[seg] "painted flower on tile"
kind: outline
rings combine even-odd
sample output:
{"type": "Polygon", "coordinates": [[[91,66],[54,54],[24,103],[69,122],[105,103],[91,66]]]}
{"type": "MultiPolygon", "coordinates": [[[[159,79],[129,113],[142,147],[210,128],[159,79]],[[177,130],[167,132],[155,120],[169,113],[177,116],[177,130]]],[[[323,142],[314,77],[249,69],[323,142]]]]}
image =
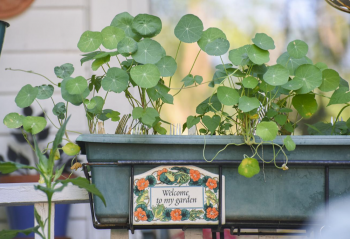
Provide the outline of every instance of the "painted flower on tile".
{"type": "Polygon", "coordinates": [[[213,190],[213,189],[217,188],[217,181],[211,178],[210,177],[207,181],[206,185],[209,189],[213,190]]]}
{"type": "Polygon", "coordinates": [[[165,173],[169,171],[165,168],[164,168],[161,170],[157,171],[157,177],[159,181],[160,179],[160,175],[163,173],[165,173]]]}
{"type": "Polygon", "coordinates": [[[182,217],[181,212],[181,210],[179,209],[174,209],[171,213],[171,219],[174,221],[180,221],[182,217]]]}
{"type": "Polygon", "coordinates": [[[138,209],[134,212],[134,216],[139,220],[142,221],[146,221],[147,219],[146,212],[141,208],[136,208],[138,209]]]}
{"type": "Polygon", "coordinates": [[[206,216],[211,219],[213,219],[217,218],[219,214],[216,208],[214,208],[208,207],[206,211],[206,216]]]}
{"type": "Polygon", "coordinates": [[[190,176],[192,180],[196,182],[197,181],[200,179],[200,172],[197,170],[195,170],[191,169],[190,172],[190,176]]]}
{"type": "Polygon", "coordinates": [[[138,190],[141,190],[139,191],[143,190],[149,186],[149,181],[144,179],[143,177],[142,179],[138,180],[137,183],[138,190]]]}

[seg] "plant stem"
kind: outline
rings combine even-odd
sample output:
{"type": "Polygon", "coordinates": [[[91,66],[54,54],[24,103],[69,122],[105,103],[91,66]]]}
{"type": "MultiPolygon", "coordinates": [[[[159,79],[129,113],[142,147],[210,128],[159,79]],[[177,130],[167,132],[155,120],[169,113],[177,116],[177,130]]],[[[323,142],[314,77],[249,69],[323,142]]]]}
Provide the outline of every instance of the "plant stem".
{"type": "Polygon", "coordinates": [[[60,128],[56,126],[53,122],[48,116],[45,111],[42,107],[38,100],[35,101],[39,104],[39,105],[44,114],[51,123],[55,128],[59,129],[60,128]]]}
{"type": "MultiPolygon", "coordinates": [[[[180,41],[179,43],[175,57],[175,62],[177,59],[178,54],[180,47],[180,46],[182,42],[180,41]]],[[[169,89],[171,85],[171,81],[173,76],[171,76],[169,82],[169,89]]]]}
{"type": "MultiPolygon", "coordinates": [[[[192,73],[191,72],[196,62],[201,51],[201,50],[200,48],[199,52],[198,52],[196,57],[188,74],[188,75],[192,73]]],[[[182,89],[184,88],[184,84],[183,84],[178,92],[173,95],[174,98],[177,94],[179,94],[182,89]]]]}
{"type": "Polygon", "coordinates": [[[45,76],[35,72],[31,71],[27,71],[19,69],[5,68],[5,70],[18,71],[29,73],[38,75],[46,79],[52,84],[56,86],[58,86],[58,85],[54,83],[49,79],[45,76]]]}

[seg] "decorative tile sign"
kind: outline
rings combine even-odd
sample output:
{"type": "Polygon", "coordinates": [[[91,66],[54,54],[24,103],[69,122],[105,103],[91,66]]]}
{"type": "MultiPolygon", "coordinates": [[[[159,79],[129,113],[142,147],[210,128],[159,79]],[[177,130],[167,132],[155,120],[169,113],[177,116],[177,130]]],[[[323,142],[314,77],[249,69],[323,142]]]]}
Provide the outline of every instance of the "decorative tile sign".
{"type": "MultiPolygon", "coordinates": [[[[134,176],[133,199],[133,207],[134,211],[133,218],[134,225],[153,225],[176,224],[219,224],[219,216],[221,216],[223,225],[225,222],[225,215],[224,211],[225,207],[225,197],[224,190],[222,192],[223,198],[222,203],[223,215],[219,215],[219,183],[219,174],[214,174],[194,166],[160,166],[144,173],[134,176]]],[[[223,189],[225,188],[224,179],[222,175],[222,181],[223,189]]]]}

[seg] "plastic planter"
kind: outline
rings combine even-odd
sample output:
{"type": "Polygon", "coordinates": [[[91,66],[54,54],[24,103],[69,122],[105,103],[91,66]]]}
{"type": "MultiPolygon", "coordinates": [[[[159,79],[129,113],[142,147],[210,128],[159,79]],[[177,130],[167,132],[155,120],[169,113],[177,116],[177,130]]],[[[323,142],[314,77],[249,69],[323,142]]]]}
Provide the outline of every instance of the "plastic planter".
{"type": "MultiPolygon", "coordinates": [[[[304,225],[317,209],[323,206],[327,201],[350,193],[350,136],[294,136],[293,139],[297,146],[295,151],[289,152],[285,150],[288,156],[288,171],[276,169],[272,163],[268,164],[260,162],[261,170],[259,174],[249,179],[238,174],[237,167],[245,155],[253,155],[250,146],[229,146],[211,163],[205,162],[203,158],[203,149],[205,144],[205,157],[210,159],[229,142],[238,144],[244,142],[240,136],[184,136],[126,135],[80,135],[77,140],[82,149],[82,153],[87,155],[88,162],[93,164],[91,168],[92,182],[97,186],[104,196],[107,202],[106,208],[98,198],[94,198],[94,212],[99,224],[111,227],[124,223],[128,224],[130,193],[130,169],[133,164],[134,174],[139,174],[157,166],[165,164],[180,164],[195,165],[214,173],[218,173],[218,166],[222,166],[222,172],[225,177],[226,225],[223,227],[278,228],[298,228],[304,225]]],[[[267,162],[273,158],[273,149],[271,145],[265,144],[259,149],[259,153],[267,162]]],[[[284,160],[283,154],[279,153],[277,157],[277,163],[281,166],[284,160]]],[[[274,142],[282,145],[284,136],[279,136],[274,142]]],[[[326,209],[323,214],[318,216],[322,219],[326,214],[326,209]]]]}

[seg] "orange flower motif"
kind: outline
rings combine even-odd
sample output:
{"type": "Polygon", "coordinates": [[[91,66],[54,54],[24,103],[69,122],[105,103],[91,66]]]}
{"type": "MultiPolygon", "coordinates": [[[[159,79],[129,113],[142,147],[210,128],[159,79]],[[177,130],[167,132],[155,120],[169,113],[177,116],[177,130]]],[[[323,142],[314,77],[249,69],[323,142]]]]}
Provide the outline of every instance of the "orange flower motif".
{"type": "Polygon", "coordinates": [[[212,190],[213,189],[217,187],[217,181],[211,178],[209,178],[206,184],[207,187],[212,190]]]}
{"type": "Polygon", "coordinates": [[[143,177],[142,179],[138,180],[137,183],[138,190],[141,190],[139,191],[143,190],[149,186],[149,181],[144,179],[143,177]]]}
{"type": "Polygon", "coordinates": [[[142,221],[146,221],[148,219],[146,215],[146,212],[140,208],[138,208],[137,211],[134,212],[134,216],[139,220],[142,221]]]}
{"type": "Polygon", "coordinates": [[[165,173],[169,171],[165,168],[161,169],[163,170],[157,171],[157,177],[159,181],[160,179],[160,175],[163,173],[165,173]]]}
{"type": "Polygon", "coordinates": [[[179,209],[174,209],[171,213],[171,219],[174,221],[180,221],[182,217],[181,212],[181,210],[179,209]]]}
{"type": "Polygon", "coordinates": [[[190,177],[191,177],[193,181],[198,181],[200,178],[200,172],[197,170],[195,170],[191,169],[190,172],[190,177]]]}
{"type": "Polygon", "coordinates": [[[212,208],[210,207],[208,208],[207,209],[207,214],[206,216],[211,219],[213,219],[217,218],[219,213],[218,212],[216,208],[212,208]]]}

